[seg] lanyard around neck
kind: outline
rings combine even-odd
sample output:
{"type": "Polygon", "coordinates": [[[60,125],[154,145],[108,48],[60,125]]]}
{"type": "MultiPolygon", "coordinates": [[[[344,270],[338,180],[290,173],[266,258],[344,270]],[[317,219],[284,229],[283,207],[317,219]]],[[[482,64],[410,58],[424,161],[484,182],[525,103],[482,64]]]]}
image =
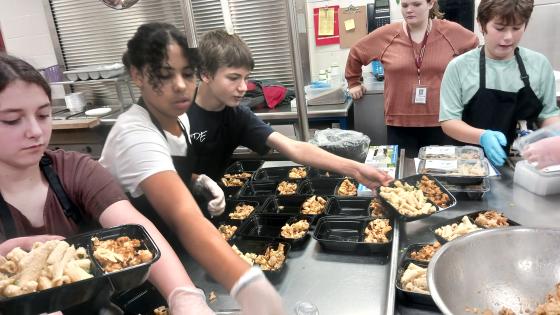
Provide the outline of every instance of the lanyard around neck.
{"type": "Polygon", "coordinates": [[[428,36],[430,32],[431,24],[429,20],[428,23],[424,37],[421,43],[421,47],[418,55],[417,57],[416,52],[414,48],[414,43],[411,36],[411,32],[410,28],[407,23],[407,26],[406,24],[409,40],[410,40],[413,58],[414,59],[417,71],[418,81],[420,82],[421,67],[423,62],[428,36]]]}

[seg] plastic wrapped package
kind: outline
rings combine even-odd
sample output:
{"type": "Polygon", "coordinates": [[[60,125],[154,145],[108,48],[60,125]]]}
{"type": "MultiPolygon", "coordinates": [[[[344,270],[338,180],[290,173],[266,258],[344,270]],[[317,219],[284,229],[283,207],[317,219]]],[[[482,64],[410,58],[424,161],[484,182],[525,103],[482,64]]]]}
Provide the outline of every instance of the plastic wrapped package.
{"type": "Polygon", "coordinates": [[[522,152],[526,146],[534,142],[550,137],[556,136],[560,136],[560,122],[558,122],[553,124],[539,129],[525,136],[516,139],[512,145],[512,149],[522,152]]]}
{"type": "Polygon", "coordinates": [[[370,142],[370,138],[367,136],[359,132],[350,130],[343,130],[335,128],[330,128],[316,131],[313,138],[309,142],[320,147],[321,148],[336,155],[354,160],[360,162],[364,162],[367,155],[370,142]]]}

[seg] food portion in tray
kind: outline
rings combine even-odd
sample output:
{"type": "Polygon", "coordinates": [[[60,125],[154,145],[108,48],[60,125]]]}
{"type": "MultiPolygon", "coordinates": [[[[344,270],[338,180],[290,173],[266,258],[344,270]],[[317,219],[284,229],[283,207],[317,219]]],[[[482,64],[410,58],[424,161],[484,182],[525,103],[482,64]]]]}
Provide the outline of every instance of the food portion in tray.
{"type": "Polygon", "coordinates": [[[310,225],[308,221],[303,219],[291,224],[286,223],[281,229],[281,236],[285,238],[292,239],[298,239],[304,237],[309,229],[310,225]]]}
{"type": "Polygon", "coordinates": [[[252,174],[247,172],[241,172],[243,173],[226,174],[225,173],[221,179],[223,185],[227,187],[239,187],[243,186],[245,182],[251,178],[252,174]]]}
{"type": "Polygon", "coordinates": [[[117,271],[143,263],[151,261],[153,258],[153,254],[148,250],[144,249],[140,249],[142,245],[141,241],[137,239],[132,239],[127,236],[122,236],[115,239],[100,240],[96,237],[92,237],[93,253],[94,257],[99,263],[105,272],[112,272],[117,271]]]}
{"type": "Polygon", "coordinates": [[[357,194],[357,188],[355,184],[347,178],[345,178],[342,182],[338,188],[337,193],[338,195],[343,196],[356,196],[357,194]]]}
{"type": "Polygon", "coordinates": [[[301,207],[301,214],[315,215],[324,213],[327,204],[327,200],[322,197],[314,195],[305,200],[301,207]]]}
{"type": "Polygon", "coordinates": [[[235,233],[237,231],[238,227],[234,225],[222,224],[218,227],[218,231],[219,231],[221,235],[226,241],[231,239],[235,233]]]}
{"type": "Polygon", "coordinates": [[[243,203],[240,203],[235,206],[235,210],[233,212],[229,213],[229,217],[230,219],[239,220],[243,220],[250,216],[251,214],[255,209],[256,208],[252,205],[243,203]]]}
{"type": "Polygon", "coordinates": [[[380,199],[376,197],[373,197],[369,205],[370,215],[370,216],[375,217],[379,217],[384,216],[386,212],[386,208],[383,205],[380,199]]]}
{"type": "Polygon", "coordinates": [[[277,189],[279,195],[291,195],[296,194],[297,189],[298,187],[297,183],[285,181],[283,181],[279,183],[277,189]]]}
{"type": "Polygon", "coordinates": [[[417,171],[422,174],[427,174],[443,176],[451,176],[474,177],[484,177],[489,175],[489,171],[488,166],[484,160],[421,160],[417,171]]]}
{"type": "Polygon", "coordinates": [[[478,147],[472,146],[440,146],[434,145],[432,146],[422,147],[419,151],[418,157],[421,159],[460,159],[464,160],[481,159],[485,156],[482,149],[478,147]]]}
{"type": "Polygon", "coordinates": [[[468,216],[463,216],[459,223],[454,223],[443,226],[434,230],[435,234],[439,236],[448,241],[454,240],[454,239],[467,234],[482,229],[476,225],[472,223],[468,216]]]}
{"type": "Polygon", "coordinates": [[[364,242],[369,243],[385,243],[389,242],[388,234],[392,229],[389,219],[375,219],[370,221],[367,226],[364,232],[365,234],[364,242]]]}
{"type": "Polygon", "coordinates": [[[425,294],[430,294],[427,283],[427,268],[422,267],[415,264],[411,262],[409,263],[400,280],[400,284],[403,290],[416,293],[425,294]]]}
{"type": "Polygon", "coordinates": [[[288,177],[291,179],[301,179],[307,177],[307,171],[306,167],[296,167],[289,170],[288,177]]]}
{"type": "Polygon", "coordinates": [[[421,190],[406,183],[403,184],[400,180],[396,180],[393,185],[395,187],[380,187],[380,196],[386,200],[392,207],[402,215],[412,217],[435,213],[437,208],[432,204],[428,202],[428,199],[421,190]]]}
{"type": "Polygon", "coordinates": [[[448,207],[451,203],[451,199],[449,195],[441,190],[441,188],[436,184],[434,180],[430,179],[426,176],[422,176],[421,180],[418,182],[417,187],[434,203],[438,206],[442,208],[448,207]]]}
{"type": "Polygon", "coordinates": [[[35,243],[32,250],[27,252],[19,247],[13,249],[4,257],[0,255],[0,297],[12,297],[60,286],[82,280],[92,278],[91,269],[91,262],[84,247],[80,247],[76,248],[65,241],[56,240],[52,240],[43,243],[39,242],[35,243]]]}
{"type": "Polygon", "coordinates": [[[425,245],[419,249],[420,250],[410,252],[409,257],[407,257],[415,260],[429,262],[435,253],[441,248],[441,244],[437,241],[436,240],[433,244],[429,244],[425,245]]]}
{"type": "Polygon", "coordinates": [[[251,265],[258,264],[263,271],[272,271],[279,270],[282,266],[286,258],[284,253],[285,251],[283,243],[279,243],[276,249],[271,246],[267,247],[265,252],[261,255],[254,253],[243,253],[238,249],[236,245],[232,246],[233,250],[243,259],[251,265]]]}
{"type": "Polygon", "coordinates": [[[479,213],[475,219],[475,224],[482,227],[486,228],[505,227],[510,225],[508,221],[509,219],[501,213],[494,210],[479,213]]]}

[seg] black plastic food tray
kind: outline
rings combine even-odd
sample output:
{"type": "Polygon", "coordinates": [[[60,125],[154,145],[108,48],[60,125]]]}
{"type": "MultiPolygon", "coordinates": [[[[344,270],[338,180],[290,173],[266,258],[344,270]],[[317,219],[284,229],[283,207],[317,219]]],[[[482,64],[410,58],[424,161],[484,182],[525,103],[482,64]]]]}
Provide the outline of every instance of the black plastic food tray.
{"type": "MultiPolygon", "coordinates": [[[[475,221],[477,217],[480,213],[482,213],[490,211],[491,210],[483,210],[475,212],[474,212],[467,215],[472,221],[474,223],[478,226],[485,229],[490,229],[476,223],[475,221]]],[[[508,218],[507,223],[508,221],[509,226],[518,226],[522,225],[508,218]]],[[[501,213],[504,214],[502,212],[495,210],[499,213],[501,213]]],[[[494,228],[501,228],[499,227],[491,227],[494,228]]]]}
{"type": "Polygon", "coordinates": [[[316,224],[317,218],[324,216],[324,214],[328,212],[331,202],[331,198],[324,196],[319,196],[326,200],[325,210],[323,214],[314,215],[306,214],[302,214],[302,206],[305,201],[313,195],[292,195],[290,196],[278,196],[268,199],[266,204],[262,208],[262,213],[269,214],[281,214],[300,215],[309,218],[312,225],[316,224]]]}
{"type": "Polygon", "coordinates": [[[288,180],[288,179],[292,180],[303,179],[308,178],[309,174],[309,167],[303,166],[287,166],[285,167],[278,167],[262,168],[256,171],[253,175],[252,180],[256,182],[265,181],[275,181],[288,180]],[[291,170],[295,168],[305,168],[307,175],[302,178],[289,178],[290,169],[291,170]]]}
{"type": "Polygon", "coordinates": [[[263,165],[264,161],[262,160],[240,160],[233,163],[227,167],[224,173],[235,173],[248,172],[252,173],[256,171],[263,165]]]}
{"type": "Polygon", "coordinates": [[[419,174],[415,175],[409,176],[400,180],[406,182],[410,185],[412,185],[418,188],[416,184],[421,182],[422,177],[425,176],[430,180],[434,181],[434,182],[441,190],[441,191],[449,196],[449,200],[447,204],[444,206],[438,206],[438,208],[442,210],[451,208],[457,204],[457,201],[453,194],[437,179],[434,177],[430,175],[424,174],[419,174]]]}
{"type": "MultiPolygon", "coordinates": [[[[394,231],[390,231],[388,237],[389,241],[386,243],[368,243],[364,242],[365,234],[364,232],[369,222],[375,219],[370,217],[340,217],[335,216],[331,217],[324,217],[319,220],[315,229],[313,236],[319,243],[323,249],[331,251],[347,252],[360,254],[383,253],[388,253],[391,246],[394,231]]],[[[393,223],[390,219],[390,226],[393,227],[393,223]]]]}
{"type": "MultiPolygon", "coordinates": [[[[355,196],[346,196],[338,194],[338,188],[341,184],[345,178],[314,178],[303,181],[298,191],[299,194],[306,194],[325,195],[329,196],[352,197],[357,197],[355,196]]],[[[357,188],[358,184],[356,180],[350,178],[350,180],[357,188]]]]}
{"type": "Polygon", "coordinates": [[[211,221],[216,227],[218,227],[223,224],[236,225],[241,225],[242,221],[246,220],[260,210],[260,204],[258,201],[241,199],[228,199],[226,202],[226,206],[223,213],[219,216],[212,218],[211,221]],[[235,207],[240,204],[247,204],[252,206],[255,208],[251,214],[246,218],[242,220],[232,219],[228,216],[235,211],[235,207]]]}
{"type": "Polygon", "coordinates": [[[283,215],[279,214],[256,214],[241,225],[236,234],[243,239],[256,239],[273,240],[286,242],[291,244],[293,249],[302,245],[309,239],[309,233],[305,233],[303,237],[296,239],[285,238],[281,235],[282,227],[286,224],[291,224],[303,219],[310,223],[311,219],[305,216],[297,215],[296,216],[288,214],[283,215]]]}
{"type": "MultiPolygon", "coordinates": [[[[278,279],[282,274],[286,268],[288,257],[291,247],[290,243],[284,242],[273,241],[263,240],[256,240],[236,239],[232,241],[231,240],[230,245],[234,245],[244,254],[248,252],[254,253],[258,255],[264,254],[266,250],[269,246],[276,249],[279,243],[284,243],[284,254],[286,258],[280,268],[276,270],[263,270],[263,272],[267,278],[272,279],[278,279]]],[[[255,265],[258,266],[258,264],[255,265]]]]}
{"type": "Polygon", "coordinates": [[[433,245],[433,241],[432,243],[418,243],[409,245],[404,251],[403,258],[411,261],[418,262],[417,265],[420,263],[427,263],[430,261],[415,259],[410,256],[412,252],[418,251],[422,249],[424,246],[429,245],[433,245]]]}
{"type": "Polygon", "coordinates": [[[31,314],[47,313],[66,309],[94,299],[102,292],[110,291],[118,292],[135,287],[143,283],[147,279],[150,265],[160,258],[160,251],[144,228],[139,225],[125,225],[116,227],[88,232],[68,238],[65,241],[72,245],[85,248],[92,263],[91,273],[94,277],[61,286],[10,298],[0,298],[0,314],[20,314],[24,315],[31,314]],[[105,273],[93,255],[93,245],[90,238],[96,237],[102,240],[126,236],[141,240],[141,249],[148,249],[153,255],[153,259],[149,262],[126,268],[122,270],[109,273],[105,273]]]}
{"type": "Polygon", "coordinates": [[[338,179],[343,178],[346,176],[337,173],[319,169],[314,168],[310,168],[308,175],[308,178],[313,179],[317,178],[334,179],[338,179]]]}
{"type": "MultiPolygon", "coordinates": [[[[475,225],[476,225],[473,219],[469,217],[469,214],[466,214],[458,216],[457,217],[446,220],[441,223],[433,225],[429,228],[433,233],[435,237],[442,245],[450,241],[442,237],[435,232],[438,228],[455,223],[460,224],[463,217],[467,216],[471,223],[475,225]]],[[[466,234],[467,235],[471,233],[466,234]]]]}
{"type": "Polygon", "coordinates": [[[423,262],[408,260],[410,259],[404,259],[401,263],[398,269],[397,273],[396,284],[397,294],[399,298],[409,303],[416,304],[426,305],[436,307],[435,303],[431,295],[427,294],[418,293],[409,291],[403,289],[401,285],[401,279],[404,272],[407,268],[410,263],[413,263],[423,268],[427,268],[428,264],[423,262]]]}
{"type": "MultiPolygon", "coordinates": [[[[331,202],[331,206],[329,207],[327,215],[352,216],[371,216],[371,208],[369,207],[372,199],[371,197],[356,197],[352,198],[344,197],[335,197],[331,202]]],[[[382,217],[387,217],[386,213],[382,217]]]]}
{"type": "Polygon", "coordinates": [[[221,188],[224,193],[224,196],[227,198],[237,198],[238,195],[241,190],[249,181],[249,180],[244,183],[244,185],[240,186],[225,186],[220,180],[218,183],[219,187],[221,188]]]}
{"type": "MultiPolygon", "coordinates": [[[[427,202],[435,206],[437,210],[433,213],[429,214],[423,214],[415,216],[406,216],[402,214],[392,205],[384,198],[381,195],[381,187],[378,187],[376,190],[377,195],[379,196],[385,208],[390,209],[391,215],[403,221],[409,222],[421,219],[432,215],[441,211],[441,208],[439,207],[433,202],[428,198],[427,202]]],[[[416,182],[420,179],[416,179],[418,175],[414,175],[412,176],[399,179],[402,183],[407,183],[412,186],[416,187],[416,182]]],[[[456,200],[451,193],[448,192],[444,187],[442,190],[449,194],[451,199],[456,203],[456,200]]],[[[394,188],[394,181],[389,186],[394,188]]],[[[442,185],[438,183],[438,186],[443,187],[442,185]]]]}
{"type": "Polygon", "coordinates": [[[356,190],[356,194],[352,196],[348,195],[343,195],[338,192],[339,188],[342,184],[342,182],[346,179],[344,178],[340,179],[339,178],[339,182],[337,186],[336,186],[333,194],[336,196],[348,198],[353,198],[358,197],[357,193],[357,189],[359,185],[359,183],[354,179],[348,178],[351,183],[355,186],[356,190]]]}

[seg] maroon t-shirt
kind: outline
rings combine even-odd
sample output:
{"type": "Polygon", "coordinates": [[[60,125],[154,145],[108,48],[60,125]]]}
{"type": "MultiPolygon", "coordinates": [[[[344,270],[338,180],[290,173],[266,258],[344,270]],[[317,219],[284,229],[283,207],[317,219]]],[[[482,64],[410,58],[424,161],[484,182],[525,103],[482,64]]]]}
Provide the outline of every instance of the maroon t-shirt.
{"type": "MultiPolygon", "coordinates": [[[[118,201],[127,199],[120,186],[106,169],[87,155],[75,152],[66,152],[62,150],[46,151],[53,161],[52,166],[57,174],[70,200],[81,210],[84,221],[98,221],[100,215],[106,208],[118,201]]],[[[44,225],[40,227],[34,227],[24,215],[12,205],[8,204],[15,223],[18,236],[45,234],[59,235],[68,237],[78,233],[80,228],[70,219],[66,217],[54,191],[49,187],[43,213],[44,219],[44,225]]],[[[3,225],[0,225],[0,242],[6,239],[3,229],[3,225]]]]}

